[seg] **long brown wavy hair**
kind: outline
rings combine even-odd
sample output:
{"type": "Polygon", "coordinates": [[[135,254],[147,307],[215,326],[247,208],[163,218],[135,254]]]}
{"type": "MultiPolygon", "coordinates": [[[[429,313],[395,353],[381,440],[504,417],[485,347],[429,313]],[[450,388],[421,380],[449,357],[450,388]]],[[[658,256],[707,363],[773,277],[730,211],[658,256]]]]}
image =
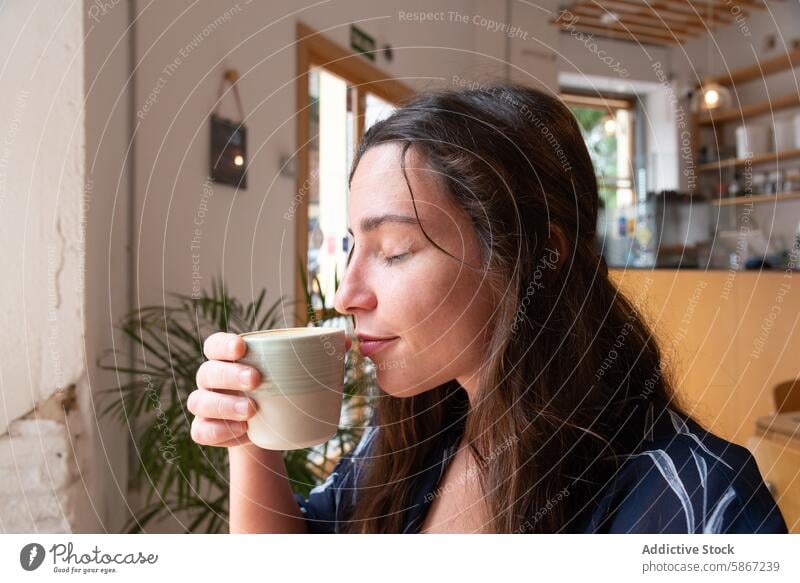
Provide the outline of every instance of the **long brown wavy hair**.
{"type": "MultiPolygon", "coordinates": [[[[369,450],[369,461],[359,473],[358,495],[345,530],[366,533],[401,533],[416,480],[428,465],[445,429],[462,422],[462,439],[478,463],[478,478],[489,522],[484,529],[499,533],[580,531],[581,521],[618,468],[620,457],[636,450],[653,421],[668,407],[685,415],[675,400],[657,343],[634,302],[621,295],[609,277],[605,262],[596,250],[595,233],[599,201],[595,172],[575,117],[560,100],[538,89],[507,83],[494,83],[467,90],[436,90],[419,94],[367,130],[354,159],[350,180],[365,150],[382,143],[401,144],[400,163],[413,199],[404,161],[409,147],[416,150],[458,206],[470,217],[480,242],[484,270],[499,298],[476,402],[470,406],[465,392],[455,380],[413,397],[399,398],[383,393],[376,399],[375,412],[380,425],[369,450]],[[568,252],[555,262],[550,229],[555,224],[568,242],[568,252]]],[[[446,252],[426,233],[433,245],[446,252]]]]}

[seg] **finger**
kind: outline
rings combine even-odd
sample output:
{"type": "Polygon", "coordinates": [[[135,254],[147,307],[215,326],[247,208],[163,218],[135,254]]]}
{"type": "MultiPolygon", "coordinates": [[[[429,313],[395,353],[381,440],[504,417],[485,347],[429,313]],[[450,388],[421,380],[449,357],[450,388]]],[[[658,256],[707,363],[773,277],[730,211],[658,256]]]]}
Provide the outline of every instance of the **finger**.
{"type": "Polygon", "coordinates": [[[202,363],[196,374],[196,383],[199,388],[208,389],[247,390],[256,388],[261,382],[261,375],[257,369],[249,365],[215,360],[210,360],[202,363]]]}
{"type": "Polygon", "coordinates": [[[247,423],[238,421],[232,421],[209,419],[199,417],[195,417],[191,426],[191,437],[198,444],[215,446],[236,439],[246,433],[247,429],[247,423]]]}
{"type": "Polygon", "coordinates": [[[233,361],[238,360],[243,357],[246,351],[246,345],[243,339],[237,334],[221,332],[217,332],[209,336],[205,341],[203,350],[205,355],[208,359],[217,360],[233,361]]]}
{"type": "Polygon", "coordinates": [[[352,345],[352,341],[349,336],[346,336],[345,339],[346,351],[349,351],[352,345]]]}
{"type": "Polygon", "coordinates": [[[198,389],[190,394],[187,401],[187,407],[192,414],[200,417],[236,421],[245,421],[254,415],[256,410],[255,404],[250,398],[218,393],[210,390],[198,389]]]}

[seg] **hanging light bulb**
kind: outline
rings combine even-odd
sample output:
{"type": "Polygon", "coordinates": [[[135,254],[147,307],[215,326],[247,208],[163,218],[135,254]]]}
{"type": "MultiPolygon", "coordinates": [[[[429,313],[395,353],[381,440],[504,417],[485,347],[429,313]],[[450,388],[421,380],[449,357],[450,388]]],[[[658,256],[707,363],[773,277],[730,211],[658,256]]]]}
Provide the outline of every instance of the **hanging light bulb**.
{"type": "Polygon", "coordinates": [[[703,85],[698,95],[698,101],[695,109],[704,111],[724,109],[730,106],[731,94],[729,89],[715,82],[710,82],[703,85]]]}
{"type": "Polygon", "coordinates": [[[712,82],[703,86],[703,107],[708,110],[717,109],[721,109],[729,106],[731,93],[729,89],[717,83],[712,82]]]}
{"type": "MultiPolygon", "coordinates": [[[[702,82],[702,84],[691,105],[694,112],[724,109],[730,106],[731,98],[731,93],[729,89],[718,83],[713,81],[702,82]]],[[[713,69],[713,58],[712,45],[710,36],[715,24],[715,3],[709,0],[708,5],[708,9],[710,16],[710,25],[709,36],[706,40],[707,45],[708,69],[710,73],[713,69]]]]}
{"type": "Polygon", "coordinates": [[[719,104],[720,96],[719,92],[716,88],[712,87],[706,89],[704,93],[704,101],[707,109],[712,109],[717,108],[719,104]]]}
{"type": "Polygon", "coordinates": [[[616,121],[613,117],[609,116],[604,121],[603,125],[605,133],[610,136],[615,135],[617,127],[616,121]]]}

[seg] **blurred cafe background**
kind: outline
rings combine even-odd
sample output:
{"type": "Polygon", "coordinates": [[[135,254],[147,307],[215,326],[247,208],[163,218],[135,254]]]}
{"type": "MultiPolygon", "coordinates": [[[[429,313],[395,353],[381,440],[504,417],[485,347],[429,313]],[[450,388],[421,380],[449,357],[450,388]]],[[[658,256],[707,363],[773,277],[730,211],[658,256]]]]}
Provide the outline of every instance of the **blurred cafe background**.
{"type": "MultiPolygon", "coordinates": [[[[575,114],[595,165],[602,203],[596,243],[619,286],[647,315],[661,341],[676,385],[696,417],[714,432],[752,451],[793,532],[800,532],[800,333],[800,4],[795,0],[412,0],[233,1],[55,0],[37,3],[9,0],[0,3],[0,245],[3,254],[0,365],[0,532],[220,532],[226,530],[226,453],[192,443],[185,403],[202,357],[202,339],[212,331],[348,323],[333,313],[333,296],[347,257],[347,176],[354,150],[365,130],[417,91],[440,87],[471,88],[501,78],[559,94],[575,114]]],[[[286,453],[287,468],[298,492],[308,492],[356,442],[364,405],[356,391],[370,383],[370,362],[355,360],[348,374],[349,393],[340,435],[325,446],[286,453]]]]}

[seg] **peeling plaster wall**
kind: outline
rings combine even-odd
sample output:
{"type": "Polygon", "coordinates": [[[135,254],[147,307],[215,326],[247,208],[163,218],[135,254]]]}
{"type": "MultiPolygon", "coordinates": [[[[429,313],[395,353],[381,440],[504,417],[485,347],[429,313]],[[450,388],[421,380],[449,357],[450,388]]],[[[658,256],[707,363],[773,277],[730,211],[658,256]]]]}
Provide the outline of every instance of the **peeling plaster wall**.
{"type": "Polygon", "coordinates": [[[4,283],[0,291],[3,307],[14,306],[0,311],[0,351],[2,355],[0,381],[4,407],[0,407],[0,434],[5,433],[10,421],[32,410],[34,403],[79,380],[84,372],[82,311],[83,307],[83,242],[78,238],[82,212],[78,197],[83,188],[83,149],[84,145],[82,96],[83,64],[81,45],[81,7],[73,5],[68,11],[42,6],[33,12],[26,2],[7,2],[0,5],[0,52],[4,57],[0,101],[0,246],[3,250],[4,283]]]}
{"type": "MultiPolygon", "coordinates": [[[[18,0],[0,3],[0,131],[0,246],[3,250],[3,269],[0,356],[0,532],[118,532],[126,518],[128,431],[97,413],[105,402],[97,398],[100,390],[118,385],[116,376],[99,370],[94,362],[103,350],[114,346],[112,325],[128,308],[127,252],[128,192],[124,157],[128,146],[128,82],[127,5],[121,2],[101,20],[90,17],[93,2],[56,2],[34,5],[18,0]]],[[[123,356],[128,347],[116,343],[123,356]]]]}
{"type": "Polygon", "coordinates": [[[3,251],[3,272],[0,350],[0,476],[0,528],[5,532],[64,532],[80,521],[87,490],[81,484],[82,470],[73,454],[89,439],[84,430],[86,420],[74,403],[89,399],[85,363],[83,314],[84,308],[85,243],[81,233],[86,214],[80,203],[84,180],[84,138],[82,22],[82,4],[32,5],[20,0],[0,4],[0,44],[2,89],[0,98],[0,247],[3,251]]]}

